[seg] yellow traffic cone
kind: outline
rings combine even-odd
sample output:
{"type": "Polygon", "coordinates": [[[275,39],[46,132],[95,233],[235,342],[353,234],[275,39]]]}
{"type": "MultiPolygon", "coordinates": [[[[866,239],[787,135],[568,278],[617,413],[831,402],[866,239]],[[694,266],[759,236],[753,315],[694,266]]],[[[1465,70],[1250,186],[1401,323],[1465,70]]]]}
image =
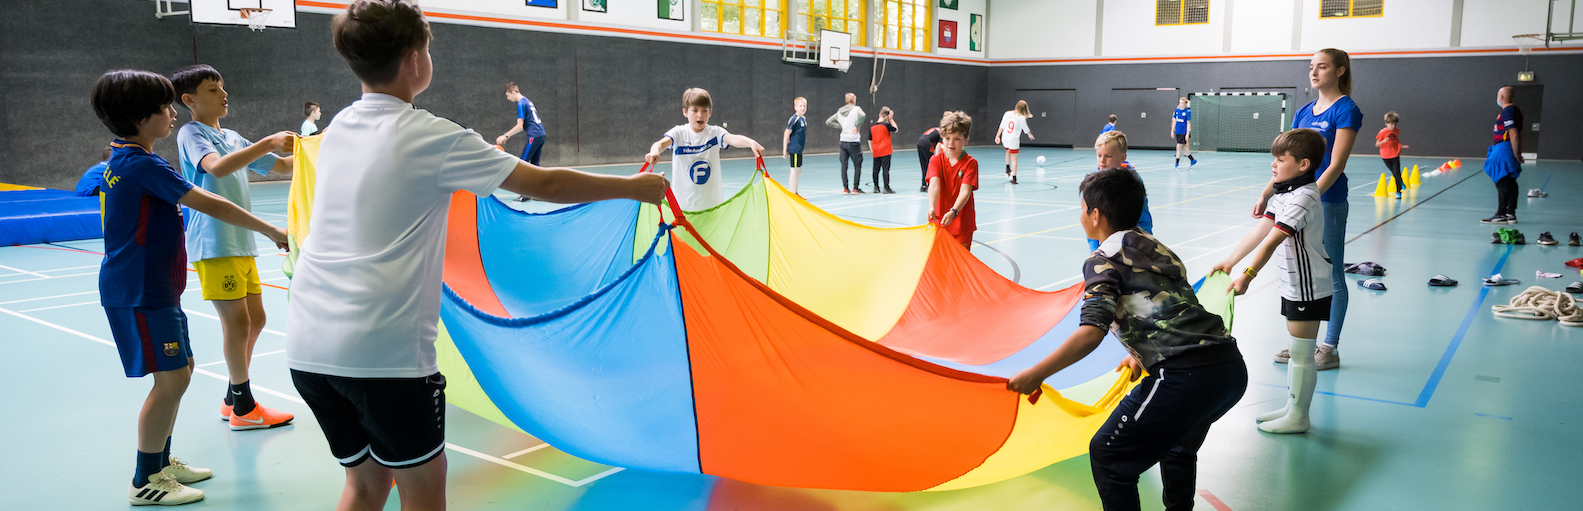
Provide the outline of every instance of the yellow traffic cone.
{"type": "Polygon", "coordinates": [[[1451,168],[1456,169],[1461,167],[1462,165],[1459,159],[1455,159],[1450,162],[1451,168]]]}
{"type": "Polygon", "coordinates": [[[1409,175],[1405,179],[1408,181],[1409,187],[1414,188],[1421,186],[1421,176],[1417,167],[1415,164],[1409,175]]]}
{"type": "Polygon", "coordinates": [[[1375,192],[1371,196],[1378,197],[1389,197],[1393,196],[1394,187],[1387,187],[1391,181],[1390,175],[1381,173],[1375,192]]]}

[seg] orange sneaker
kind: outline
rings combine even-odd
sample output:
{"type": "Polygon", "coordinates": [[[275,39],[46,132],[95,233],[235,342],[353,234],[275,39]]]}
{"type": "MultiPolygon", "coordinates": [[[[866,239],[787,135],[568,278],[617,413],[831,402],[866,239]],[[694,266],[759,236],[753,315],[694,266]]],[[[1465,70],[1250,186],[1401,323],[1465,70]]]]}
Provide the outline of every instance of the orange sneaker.
{"type": "Polygon", "coordinates": [[[227,404],[222,404],[221,413],[221,420],[225,422],[229,422],[231,418],[232,414],[233,405],[227,404]]]}
{"type": "Polygon", "coordinates": [[[253,411],[244,415],[232,415],[229,420],[230,428],[234,431],[274,428],[290,424],[295,417],[291,414],[268,408],[262,405],[256,405],[253,411]]]}

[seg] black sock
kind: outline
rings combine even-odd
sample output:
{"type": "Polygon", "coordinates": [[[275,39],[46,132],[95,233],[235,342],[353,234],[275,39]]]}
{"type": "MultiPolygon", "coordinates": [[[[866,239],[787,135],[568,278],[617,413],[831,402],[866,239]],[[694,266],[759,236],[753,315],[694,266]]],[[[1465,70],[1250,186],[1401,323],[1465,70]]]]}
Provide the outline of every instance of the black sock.
{"type": "Polygon", "coordinates": [[[248,380],[240,383],[231,384],[229,392],[233,402],[233,416],[245,415],[253,411],[256,406],[248,380]]]}
{"type": "Polygon", "coordinates": [[[160,467],[163,468],[170,465],[171,437],[167,437],[163,451],[161,452],[160,467]]]}
{"type": "Polygon", "coordinates": [[[159,472],[163,468],[160,464],[161,452],[148,453],[137,450],[136,469],[132,482],[134,487],[141,487],[150,483],[149,476],[159,472]]]}
{"type": "Polygon", "coordinates": [[[1175,159],[1175,164],[1179,166],[1180,160],[1179,156],[1178,158],[1175,159]]]}
{"type": "Polygon", "coordinates": [[[228,386],[228,390],[225,393],[223,400],[225,406],[234,406],[234,402],[228,386]]]}

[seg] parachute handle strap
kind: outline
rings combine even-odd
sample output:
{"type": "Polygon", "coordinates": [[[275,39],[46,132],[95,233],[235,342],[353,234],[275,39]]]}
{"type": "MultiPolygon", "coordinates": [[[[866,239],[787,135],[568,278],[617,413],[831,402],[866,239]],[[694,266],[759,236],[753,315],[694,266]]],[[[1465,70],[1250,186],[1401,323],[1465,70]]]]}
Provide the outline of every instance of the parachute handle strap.
{"type": "Polygon", "coordinates": [[[767,171],[767,167],[764,159],[762,155],[756,156],[756,170],[763,174],[766,177],[768,177],[767,171]]]}
{"type": "MultiPolygon", "coordinates": [[[[664,208],[656,203],[657,212],[659,215],[659,225],[666,225],[664,218],[664,208]]],[[[650,173],[652,164],[646,161],[645,162],[638,173],[650,173]]],[[[667,199],[673,201],[674,199],[671,195],[667,186],[667,199]]]]}

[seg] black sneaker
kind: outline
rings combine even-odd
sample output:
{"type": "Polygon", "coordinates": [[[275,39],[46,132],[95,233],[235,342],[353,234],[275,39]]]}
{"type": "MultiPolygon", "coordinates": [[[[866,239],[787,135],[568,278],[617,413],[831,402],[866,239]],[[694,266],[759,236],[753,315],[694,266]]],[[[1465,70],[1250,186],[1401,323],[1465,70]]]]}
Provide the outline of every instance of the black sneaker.
{"type": "Polygon", "coordinates": [[[1491,234],[1491,244],[1499,244],[1504,243],[1500,235],[1497,231],[1491,234]]]}
{"type": "Polygon", "coordinates": [[[1005,166],[1005,174],[1008,176],[1012,175],[1011,174],[1011,169],[1009,164],[1005,166]]]}
{"type": "Polygon", "coordinates": [[[872,188],[872,193],[878,194],[883,193],[878,185],[874,185],[872,188]]]}
{"type": "Polygon", "coordinates": [[[928,191],[928,185],[924,185],[920,187],[920,192],[927,193],[928,191]]]}
{"type": "Polygon", "coordinates": [[[896,192],[889,187],[888,186],[883,189],[883,193],[886,194],[895,194],[896,192]]]}
{"type": "Polygon", "coordinates": [[[850,192],[854,195],[866,194],[865,193],[860,187],[854,187],[850,192]]]}
{"type": "Polygon", "coordinates": [[[1513,232],[1512,239],[1512,244],[1517,245],[1526,245],[1525,236],[1520,232],[1513,232]]]}
{"type": "Polygon", "coordinates": [[[1513,214],[1507,214],[1504,218],[1504,223],[1509,224],[1514,224],[1518,223],[1517,217],[1513,214]]]}
{"type": "Polygon", "coordinates": [[[1578,246],[1583,245],[1583,242],[1580,242],[1580,238],[1578,232],[1574,232],[1569,235],[1569,246],[1578,246]]]}
{"type": "Polygon", "coordinates": [[[1486,224],[1505,223],[1505,215],[1501,214],[1497,214],[1488,218],[1480,220],[1481,222],[1486,224]]]}
{"type": "Polygon", "coordinates": [[[1014,185],[1018,184],[1018,181],[1016,176],[1012,176],[1010,182],[1010,183],[1014,185]]]}
{"type": "Polygon", "coordinates": [[[1549,232],[1545,232],[1540,234],[1537,241],[1540,245],[1545,245],[1549,246],[1558,244],[1557,240],[1555,240],[1549,232]]]}

